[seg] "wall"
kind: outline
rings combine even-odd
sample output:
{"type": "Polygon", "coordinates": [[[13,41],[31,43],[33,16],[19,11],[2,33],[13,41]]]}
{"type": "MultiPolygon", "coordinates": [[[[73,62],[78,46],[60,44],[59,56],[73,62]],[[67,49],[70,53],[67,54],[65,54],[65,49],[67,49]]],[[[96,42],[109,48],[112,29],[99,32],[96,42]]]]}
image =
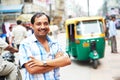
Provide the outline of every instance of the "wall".
{"type": "Polygon", "coordinates": [[[10,5],[17,4],[21,4],[21,0],[1,0],[1,4],[4,5],[10,5]]]}

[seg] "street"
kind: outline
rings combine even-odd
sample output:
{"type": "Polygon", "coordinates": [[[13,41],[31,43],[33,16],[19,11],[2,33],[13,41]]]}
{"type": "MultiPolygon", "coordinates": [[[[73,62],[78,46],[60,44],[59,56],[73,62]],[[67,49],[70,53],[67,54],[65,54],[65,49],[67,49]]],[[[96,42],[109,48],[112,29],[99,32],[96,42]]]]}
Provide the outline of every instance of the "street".
{"type": "MultiPolygon", "coordinates": [[[[11,26],[15,27],[16,25],[17,20],[21,20],[27,29],[33,27],[33,25],[30,24],[31,21],[35,22],[37,21],[31,20],[31,18],[34,13],[43,12],[49,16],[48,20],[48,22],[50,18],[50,25],[57,25],[61,31],[63,30],[63,31],[64,32],[59,32],[56,39],[61,46],[65,53],[66,43],[66,35],[64,31],[64,26],[66,26],[66,23],[67,19],[72,19],[71,20],[67,22],[71,22],[69,26],[68,24],[68,28],[70,26],[67,31],[71,33],[70,34],[71,40],[72,40],[75,34],[81,34],[82,32],[82,28],[79,28],[80,25],[84,26],[83,23],[84,23],[89,26],[87,23],[86,19],[84,18],[83,22],[80,23],[80,20],[77,21],[77,17],[80,17],[80,19],[83,17],[87,17],[100,16],[104,18],[105,26],[103,27],[109,27],[110,24],[106,24],[111,20],[111,16],[115,15],[114,16],[116,17],[116,21],[115,23],[118,28],[120,28],[120,0],[73,0],[0,0],[0,36],[4,38],[5,40],[5,36],[1,35],[4,32],[8,35],[10,32],[9,28],[11,26]],[[77,31],[78,32],[74,34],[73,30],[77,31]],[[75,22],[72,18],[76,18],[75,22]],[[73,37],[71,36],[72,34],[73,36],[73,37]],[[78,27],[73,27],[76,26],[78,27]],[[4,22],[4,26],[3,24],[4,22]]],[[[111,53],[111,47],[112,46],[108,45],[108,41],[106,39],[105,51],[105,55],[103,58],[99,59],[100,64],[99,64],[97,69],[94,69],[91,63],[87,61],[79,61],[72,57],[70,57],[71,61],[72,61],[71,65],[66,66],[61,68],[60,70],[61,78],[60,80],[120,80],[120,35],[120,29],[116,31],[118,33],[116,37],[117,41],[117,49],[119,53],[117,54],[115,54],[111,53]]],[[[16,64],[19,64],[19,56],[23,54],[15,54],[15,58],[16,64]]],[[[103,25],[101,21],[103,20],[91,20],[91,22],[97,22],[96,26],[97,25],[100,24],[101,27],[103,25]]],[[[41,26],[37,24],[34,24],[34,25],[34,29],[39,27],[39,30],[41,26]]],[[[87,29],[93,29],[93,27],[87,27],[84,31],[88,32],[87,29]]],[[[12,33],[14,32],[11,29],[11,34],[10,34],[11,38],[14,37],[12,33]]],[[[21,71],[22,77],[24,77],[23,71],[23,67],[20,71],[21,71]]],[[[53,29],[50,29],[51,31],[56,28],[54,26],[53,29]]],[[[54,36],[49,36],[53,39],[54,39],[54,36]]],[[[92,30],[91,34],[92,32],[91,37],[94,33],[92,30]]],[[[12,41],[11,39],[10,43],[16,41],[12,41]]],[[[90,24],[91,26],[96,24],[90,24]]],[[[43,16],[41,15],[36,18],[43,16]]],[[[99,28],[99,30],[101,29],[102,31],[102,28],[99,28]]],[[[81,50],[77,49],[79,50],[77,51],[83,51],[81,50]]],[[[40,23],[42,20],[39,21],[39,22],[40,23]]],[[[95,46],[92,47],[96,48],[95,46]]],[[[95,30],[97,30],[96,27],[95,30]]],[[[77,36],[78,38],[80,37],[78,36],[77,36]]]]}

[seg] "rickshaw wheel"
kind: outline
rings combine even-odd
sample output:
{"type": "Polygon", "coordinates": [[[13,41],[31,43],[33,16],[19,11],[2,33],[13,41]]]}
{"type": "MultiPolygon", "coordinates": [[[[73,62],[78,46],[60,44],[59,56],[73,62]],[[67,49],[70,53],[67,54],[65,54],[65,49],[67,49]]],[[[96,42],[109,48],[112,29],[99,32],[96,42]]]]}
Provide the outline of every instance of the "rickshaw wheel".
{"type": "Polygon", "coordinates": [[[93,60],[93,68],[96,69],[97,69],[98,65],[98,60],[96,59],[97,60],[93,60]]]}

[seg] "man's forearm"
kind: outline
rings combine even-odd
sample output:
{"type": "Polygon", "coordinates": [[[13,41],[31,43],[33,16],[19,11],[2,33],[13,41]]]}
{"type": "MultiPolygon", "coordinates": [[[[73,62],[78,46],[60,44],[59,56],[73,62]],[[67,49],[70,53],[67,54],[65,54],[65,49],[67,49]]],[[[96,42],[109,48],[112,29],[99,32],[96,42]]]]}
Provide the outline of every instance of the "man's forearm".
{"type": "Polygon", "coordinates": [[[46,66],[46,67],[39,66],[29,67],[30,66],[26,64],[25,66],[29,73],[32,74],[40,74],[41,73],[42,74],[49,71],[53,70],[55,67],[46,66]]]}
{"type": "MultiPolygon", "coordinates": [[[[38,73],[36,70],[35,74],[40,73],[38,74],[48,72],[54,69],[54,67],[41,67],[43,68],[39,69],[38,73]]],[[[39,66],[39,68],[40,68],[40,67],[39,66]]]]}
{"type": "Polygon", "coordinates": [[[71,64],[71,62],[70,58],[66,55],[63,55],[58,58],[51,60],[46,61],[47,63],[47,65],[57,67],[61,67],[71,64]]]}

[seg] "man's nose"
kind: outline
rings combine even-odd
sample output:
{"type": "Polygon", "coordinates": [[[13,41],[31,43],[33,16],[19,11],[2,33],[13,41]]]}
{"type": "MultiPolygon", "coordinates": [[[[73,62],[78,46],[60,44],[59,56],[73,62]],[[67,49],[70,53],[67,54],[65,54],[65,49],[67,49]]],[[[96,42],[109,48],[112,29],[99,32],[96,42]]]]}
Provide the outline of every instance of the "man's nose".
{"type": "Polygon", "coordinates": [[[41,24],[41,28],[45,28],[45,25],[43,24],[41,24]]]}

